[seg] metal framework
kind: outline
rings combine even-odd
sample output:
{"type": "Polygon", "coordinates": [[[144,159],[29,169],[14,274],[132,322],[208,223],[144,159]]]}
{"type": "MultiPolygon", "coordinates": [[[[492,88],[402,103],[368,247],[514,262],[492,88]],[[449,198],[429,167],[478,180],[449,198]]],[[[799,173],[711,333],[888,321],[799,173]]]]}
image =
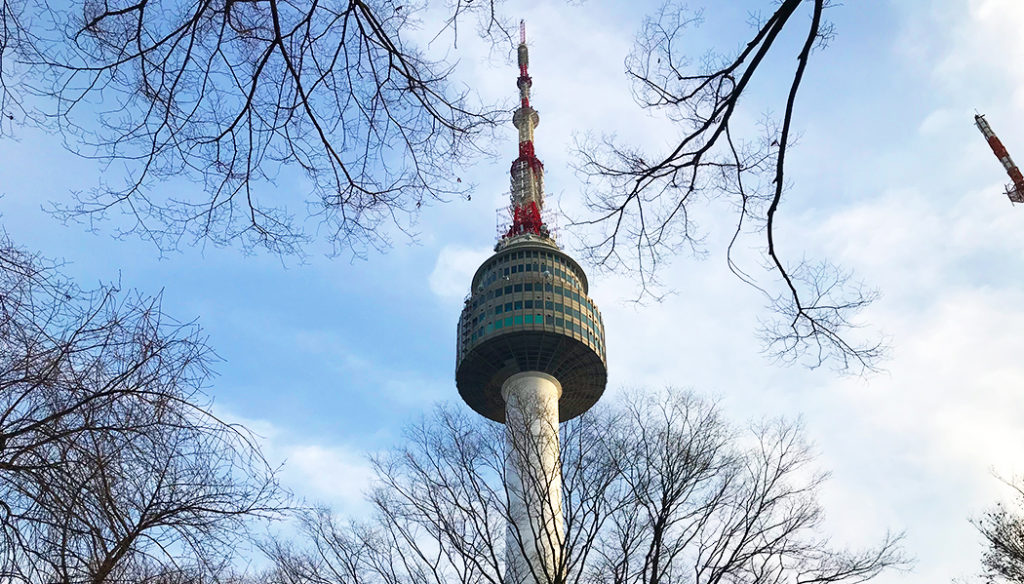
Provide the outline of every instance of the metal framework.
{"type": "Polygon", "coordinates": [[[528,73],[529,57],[526,43],[525,22],[520,22],[521,41],[518,47],[518,63],[520,72],[517,82],[520,94],[520,106],[513,115],[513,123],[519,131],[519,154],[510,167],[511,181],[511,224],[504,237],[509,238],[525,234],[548,236],[548,230],[542,218],[543,202],[543,165],[536,155],[533,142],[535,129],[539,124],[539,114],[530,105],[530,90],[532,86],[532,79],[528,73]]]}
{"type": "Polygon", "coordinates": [[[1012,181],[1006,188],[1005,193],[1012,203],[1024,203],[1024,177],[991,127],[982,114],[975,114],[975,121],[976,125],[986,139],[996,157],[1004,167],[1012,181]]]}

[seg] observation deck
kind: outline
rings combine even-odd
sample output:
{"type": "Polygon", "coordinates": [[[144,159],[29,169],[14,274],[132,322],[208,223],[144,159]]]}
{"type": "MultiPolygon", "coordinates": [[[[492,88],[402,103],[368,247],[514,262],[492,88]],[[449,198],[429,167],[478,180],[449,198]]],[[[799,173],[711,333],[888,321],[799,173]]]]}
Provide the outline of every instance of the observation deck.
{"type": "Polygon", "coordinates": [[[531,371],[546,373],[558,379],[563,389],[559,404],[559,422],[571,419],[588,410],[602,395],[607,382],[606,352],[603,320],[595,304],[587,295],[588,283],[584,270],[549,238],[532,233],[503,240],[493,255],[482,264],[473,277],[471,293],[467,298],[459,320],[457,338],[456,380],[459,393],[469,406],[481,415],[498,422],[505,422],[505,404],[500,392],[504,381],[516,373],[531,371]]]}

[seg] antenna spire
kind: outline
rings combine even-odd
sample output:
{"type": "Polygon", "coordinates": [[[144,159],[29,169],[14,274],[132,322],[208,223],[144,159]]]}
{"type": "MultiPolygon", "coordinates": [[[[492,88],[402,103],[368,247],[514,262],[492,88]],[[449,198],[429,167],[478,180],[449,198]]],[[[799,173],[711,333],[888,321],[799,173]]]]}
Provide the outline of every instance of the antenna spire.
{"type": "Polygon", "coordinates": [[[525,234],[532,234],[550,237],[549,231],[541,216],[543,205],[543,165],[536,156],[533,142],[535,129],[539,123],[539,115],[530,105],[529,99],[532,80],[528,73],[529,58],[526,37],[525,21],[520,21],[520,43],[517,49],[518,62],[520,74],[517,80],[520,96],[520,107],[515,110],[512,121],[519,133],[519,155],[511,167],[511,200],[512,224],[503,239],[525,234]]]}
{"type": "Polygon", "coordinates": [[[1006,194],[1012,203],[1024,203],[1024,176],[1010,157],[1008,152],[985,119],[983,115],[975,114],[975,124],[985,137],[995,155],[1003,165],[1013,183],[1006,185],[1006,194]]]}

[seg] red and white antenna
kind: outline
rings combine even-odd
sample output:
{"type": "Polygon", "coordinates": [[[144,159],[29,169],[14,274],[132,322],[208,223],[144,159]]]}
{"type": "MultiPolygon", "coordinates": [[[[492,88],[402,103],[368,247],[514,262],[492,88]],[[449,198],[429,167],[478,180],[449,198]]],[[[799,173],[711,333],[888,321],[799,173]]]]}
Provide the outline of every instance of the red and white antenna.
{"type": "Polygon", "coordinates": [[[510,169],[511,179],[510,207],[512,223],[501,239],[508,240],[523,235],[534,235],[551,238],[550,230],[542,216],[544,203],[543,180],[543,165],[536,155],[534,145],[534,131],[539,123],[539,113],[530,105],[530,91],[532,87],[532,80],[528,72],[529,58],[526,40],[525,21],[520,22],[520,43],[517,48],[519,75],[517,82],[520,99],[520,107],[516,109],[513,115],[513,122],[519,133],[519,155],[514,161],[510,169]]]}
{"type": "Polygon", "coordinates": [[[985,119],[983,115],[975,114],[975,121],[978,128],[985,137],[994,153],[1006,170],[1013,183],[1006,185],[1006,194],[1012,203],[1024,203],[1024,176],[1011,158],[1008,152],[985,119]]]}

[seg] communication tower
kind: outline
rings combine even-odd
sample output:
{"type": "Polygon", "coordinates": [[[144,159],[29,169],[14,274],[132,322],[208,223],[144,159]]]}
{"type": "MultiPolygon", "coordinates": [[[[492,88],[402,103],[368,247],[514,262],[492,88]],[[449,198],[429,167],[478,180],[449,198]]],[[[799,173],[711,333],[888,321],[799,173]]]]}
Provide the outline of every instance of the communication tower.
{"type": "Polygon", "coordinates": [[[983,115],[975,114],[975,124],[985,137],[995,155],[1004,167],[1012,181],[1006,188],[1005,192],[1012,203],[1024,203],[1024,176],[1010,157],[1008,152],[985,119],[983,115]]]}
{"type": "Polygon", "coordinates": [[[534,132],[540,117],[530,104],[531,81],[524,24],[518,50],[520,103],[511,120],[519,133],[518,156],[511,165],[510,224],[497,243],[494,254],[476,270],[459,320],[457,336],[456,381],[461,398],[478,414],[506,425],[506,458],[505,479],[510,501],[506,584],[547,582],[562,565],[561,551],[565,538],[562,519],[558,424],[584,413],[600,399],[607,381],[605,338],[601,314],[588,295],[588,279],[579,264],[559,248],[544,217],[543,167],[534,150],[534,132]]]}

